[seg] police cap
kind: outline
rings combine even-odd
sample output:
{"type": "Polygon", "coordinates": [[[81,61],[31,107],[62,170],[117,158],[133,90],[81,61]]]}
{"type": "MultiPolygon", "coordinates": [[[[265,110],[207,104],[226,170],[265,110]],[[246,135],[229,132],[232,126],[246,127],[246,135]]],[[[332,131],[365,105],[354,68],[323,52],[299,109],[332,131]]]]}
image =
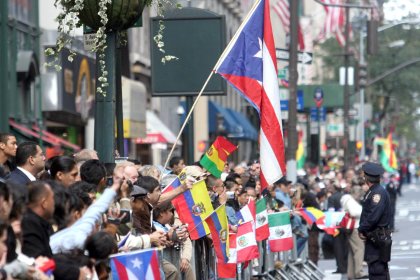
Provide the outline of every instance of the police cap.
{"type": "Polygon", "coordinates": [[[366,175],[374,177],[378,177],[382,175],[384,172],[385,171],[383,167],[379,164],[371,162],[366,162],[362,167],[362,169],[366,175]]]}
{"type": "Polygon", "coordinates": [[[139,197],[143,197],[147,195],[148,193],[145,189],[139,186],[135,185],[133,185],[133,189],[130,194],[130,196],[135,198],[139,197]]]}
{"type": "Polygon", "coordinates": [[[292,183],[291,181],[287,180],[286,176],[283,176],[283,177],[276,181],[274,184],[278,185],[283,184],[283,185],[287,186],[292,183]]]}

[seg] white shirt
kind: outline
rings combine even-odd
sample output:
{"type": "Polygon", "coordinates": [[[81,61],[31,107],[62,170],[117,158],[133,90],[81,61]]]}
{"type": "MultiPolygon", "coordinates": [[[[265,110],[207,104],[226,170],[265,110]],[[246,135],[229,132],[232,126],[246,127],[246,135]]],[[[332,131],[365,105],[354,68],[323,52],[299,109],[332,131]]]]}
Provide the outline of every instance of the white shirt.
{"type": "Polygon", "coordinates": [[[36,178],[28,171],[20,167],[17,167],[17,169],[18,169],[24,173],[30,180],[31,181],[36,181],[36,178]]]}

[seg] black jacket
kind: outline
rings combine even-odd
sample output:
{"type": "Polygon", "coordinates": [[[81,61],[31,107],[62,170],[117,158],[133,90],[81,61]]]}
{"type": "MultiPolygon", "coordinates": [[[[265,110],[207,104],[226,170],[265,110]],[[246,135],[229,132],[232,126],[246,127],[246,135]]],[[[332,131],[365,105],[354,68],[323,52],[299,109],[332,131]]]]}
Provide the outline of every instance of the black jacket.
{"type": "Polygon", "coordinates": [[[50,236],[53,232],[53,230],[49,222],[44,219],[36,214],[29,208],[28,208],[22,219],[22,230],[23,236],[22,253],[30,257],[36,258],[39,256],[44,256],[49,258],[53,255],[49,244],[50,236]]]}
{"type": "Polygon", "coordinates": [[[22,171],[17,168],[14,170],[6,176],[6,180],[12,182],[16,184],[25,185],[31,182],[31,181],[22,171]]]}

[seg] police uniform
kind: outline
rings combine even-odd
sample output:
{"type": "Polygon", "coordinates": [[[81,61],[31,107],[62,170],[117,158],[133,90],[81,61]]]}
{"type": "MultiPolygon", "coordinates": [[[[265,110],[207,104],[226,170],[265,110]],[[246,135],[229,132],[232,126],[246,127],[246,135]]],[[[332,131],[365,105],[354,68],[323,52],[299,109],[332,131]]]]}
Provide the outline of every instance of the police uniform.
{"type": "MultiPolygon", "coordinates": [[[[390,206],[390,199],[386,190],[379,184],[374,184],[368,190],[364,197],[362,205],[362,211],[359,228],[358,227],[359,233],[366,237],[365,248],[365,253],[364,260],[368,263],[369,279],[381,280],[390,279],[388,265],[390,259],[392,242],[390,230],[389,228],[391,219],[390,206]]],[[[362,166],[362,169],[367,176],[374,177],[379,177],[383,174],[384,170],[381,165],[369,162],[362,166]]]]}

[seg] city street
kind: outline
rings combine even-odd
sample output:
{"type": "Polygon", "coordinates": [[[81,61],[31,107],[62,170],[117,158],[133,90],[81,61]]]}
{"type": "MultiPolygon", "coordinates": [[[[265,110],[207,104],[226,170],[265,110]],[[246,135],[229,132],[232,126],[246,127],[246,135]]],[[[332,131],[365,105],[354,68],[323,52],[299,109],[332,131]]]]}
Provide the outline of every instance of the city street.
{"type": "MultiPolygon", "coordinates": [[[[397,199],[396,226],[397,230],[393,235],[392,259],[390,265],[391,279],[396,280],[413,280],[420,279],[420,193],[420,184],[404,185],[402,191],[403,195],[397,199]]],[[[346,275],[339,276],[341,275],[332,274],[335,269],[335,260],[321,260],[319,265],[326,274],[326,279],[333,280],[347,279],[346,275]]]]}

